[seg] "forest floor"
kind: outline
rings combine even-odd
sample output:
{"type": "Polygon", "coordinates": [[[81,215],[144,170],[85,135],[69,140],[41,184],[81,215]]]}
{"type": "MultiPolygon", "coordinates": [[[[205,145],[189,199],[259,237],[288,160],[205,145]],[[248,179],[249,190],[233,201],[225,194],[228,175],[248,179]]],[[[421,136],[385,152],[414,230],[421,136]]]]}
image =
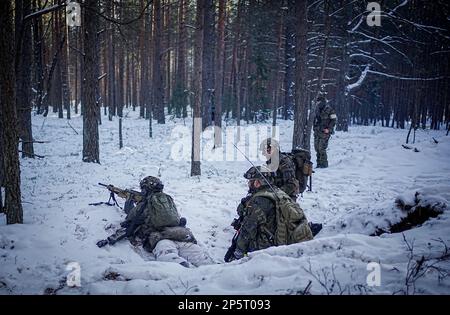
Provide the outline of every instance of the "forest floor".
{"type": "MultiPolygon", "coordinates": [[[[202,162],[202,177],[190,177],[190,155],[189,136],[183,141],[174,137],[190,129],[192,120],[169,119],[165,125],[153,124],[154,138],[148,138],[148,120],[138,119],[138,112],[128,112],[123,122],[124,147],[119,149],[117,117],[111,122],[104,116],[100,131],[100,164],[82,163],[82,117],[76,116],[69,122],[50,113],[47,118],[32,116],[34,139],[49,142],[35,145],[35,153],[46,156],[41,159],[21,159],[22,196],[24,208],[24,225],[6,226],[4,214],[0,216],[0,294],[302,294],[311,280],[308,292],[315,294],[355,294],[364,293],[391,294],[416,293],[437,294],[450,293],[450,260],[446,246],[450,246],[450,137],[443,131],[417,130],[415,147],[419,152],[402,148],[408,131],[376,126],[351,126],[348,133],[338,132],[331,137],[329,148],[329,168],[315,170],[312,192],[305,192],[299,201],[309,221],[323,223],[324,227],[313,241],[254,252],[244,259],[227,264],[222,261],[234,233],[230,224],[240,199],[246,195],[247,185],[242,175],[251,165],[235,152],[237,161],[202,162]],[[217,264],[187,269],[177,264],[154,261],[151,255],[125,241],[99,249],[95,243],[111,234],[125,216],[119,208],[105,205],[89,206],[92,202],[107,201],[109,194],[98,182],[111,183],[118,187],[138,189],[139,180],[148,175],[160,175],[167,193],[173,196],[179,211],[187,220],[199,243],[216,260],[217,264]],[[394,201],[399,195],[404,200],[412,200],[418,191],[423,201],[444,210],[441,215],[402,233],[386,233],[376,237],[371,235],[406,217],[407,213],[397,208],[394,201]],[[73,267],[80,266],[81,287],[66,287],[66,277],[78,269],[73,267]],[[370,286],[367,279],[376,268],[371,262],[380,263],[380,285],[370,286]],[[186,152],[184,161],[173,157],[179,152],[186,152]]],[[[293,121],[279,121],[281,148],[289,151],[292,141],[293,121]]]]}

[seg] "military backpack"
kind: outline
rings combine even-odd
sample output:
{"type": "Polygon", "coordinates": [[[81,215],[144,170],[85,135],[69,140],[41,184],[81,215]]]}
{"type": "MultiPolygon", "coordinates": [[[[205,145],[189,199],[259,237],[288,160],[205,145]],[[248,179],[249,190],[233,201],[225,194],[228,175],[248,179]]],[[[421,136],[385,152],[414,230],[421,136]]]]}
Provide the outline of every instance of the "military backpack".
{"type": "Polygon", "coordinates": [[[157,229],[161,229],[165,227],[171,227],[178,226],[180,222],[180,217],[174,202],[171,196],[166,194],[162,192],[157,192],[150,195],[148,199],[148,207],[149,211],[147,214],[145,223],[157,229]]]}
{"type": "Polygon", "coordinates": [[[282,153],[291,158],[295,166],[295,176],[299,183],[299,192],[302,193],[306,190],[308,179],[308,177],[312,175],[313,169],[313,164],[311,161],[311,155],[308,150],[300,149],[295,149],[290,153],[282,153]]]}
{"type": "Polygon", "coordinates": [[[307,220],[300,206],[295,202],[285,193],[280,189],[274,187],[274,191],[269,190],[265,190],[258,192],[253,195],[253,198],[258,197],[263,197],[271,199],[276,206],[276,228],[275,235],[272,235],[273,240],[275,245],[287,245],[301,242],[313,239],[313,236],[307,220]]]}

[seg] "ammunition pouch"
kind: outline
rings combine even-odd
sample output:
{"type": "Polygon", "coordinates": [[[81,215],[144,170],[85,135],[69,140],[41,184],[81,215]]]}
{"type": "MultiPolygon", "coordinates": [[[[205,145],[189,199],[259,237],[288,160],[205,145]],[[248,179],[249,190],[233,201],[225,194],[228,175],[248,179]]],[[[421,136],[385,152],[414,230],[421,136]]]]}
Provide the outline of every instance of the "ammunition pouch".
{"type": "Polygon", "coordinates": [[[303,166],[303,174],[306,176],[312,176],[313,170],[313,163],[310,161],[305,160],[303,166]]]}

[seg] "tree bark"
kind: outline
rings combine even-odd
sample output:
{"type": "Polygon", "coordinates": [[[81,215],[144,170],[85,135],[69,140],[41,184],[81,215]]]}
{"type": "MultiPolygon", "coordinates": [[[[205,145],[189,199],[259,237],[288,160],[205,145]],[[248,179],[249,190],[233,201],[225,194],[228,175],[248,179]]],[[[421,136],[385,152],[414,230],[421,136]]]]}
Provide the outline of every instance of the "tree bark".
{"type": "MultiPolygon", "coordinates": [[[[44,80],[43,57],[42,32],[42,21],[40,17],[36,17],[38,18],[33,19],[33,42],[34,64],[34,83],[36,91],[35,103],[37,108],[37,113],[40,114],[42,113],[41,107],[42,105],[42,99],[44,91],[44,80]]],[[[35,11],[40,10],[40,6],[39,1],[33,0],[33,8],[35,11]]]]}
{"type": "Polygon", "coordinates": [[[203,64],[202,77],[202,126],[203,130],[212,125],[213,109],[212,105],[214,97],[214,44],[214,0],[203,0],[204,7],[203,16],[204,21],[203,24],[203,49],[202,60],[203,64]]]}
{"type": "MultiPolygon", "coordinates": [[[[116,93],[115,56],[115,39],[114,32],[115,34],[114,26],[111,22],[108,29],[108,39],[107,37],[108,45],[108,91],[108,103],[109,110],[108,117],[109,121],[112,121],[112,117],[116,115],[117,98],[116,93]]],[[[114,18],[114,2],[108,0],[107,2],[106,10],[110,18],[114,18]]]]}
{"type": "MultiPolygon", "coordinates": [[[[147,79],[148,81],[148,60],[147,56],[148,48],[148,42],[146,34],[147,12],[145,16],[140,22],[139,51],[139,55],[141,64],[140,71],[140,80],[141,86],[139,94],[140,117],[145,118],[145,109],[147,105],[148,100],[146,96],[148,95],[147,91],[149,90],[147,79]]],[[[144,0],[140,0],[141,11],[144,8],[144,0]]]]}
{"type": "Polygon", "coordinates": [[[287,9],[285,25],[285,65],[284,88],[283,119],[287,120],[289,115],[289,111],[293,109],[295,101],[294,97],[295,91],[294,89],[295,85],[295,73],[294,69],[295,63],[295,33],[294,20],[295,16],[293,11],[295,7],[295,0],[287,0],[287,9]]]}
{"type": "Polygon", "coordinates": [[[15,60],[16,70],[16,96],[17,116],[19,124],[19,136],[22,141],[22,157],[27,157],[34,158],[34,152],[32,132],[31,115],[32,104],[31,103],[31,73],[32,49],[31,42],[32,38],[31,29],[31,22],[22,20],[24,17],[31,13],[31,0],[20,0],[15,3],[16,19],[16,56],[15,60]]]}
{"type": "Polygon", "coordinates": [[[196,24],[194,54],[194,74],[193,83],[195,99],[194,101],[193,116],[192,142],[191,161],[191,176],[197,176],[201,175],[200,148],[201,143],[202,117],[202,75],[203,33],[203,6],[204,8],[203,0],[197,0],[196,7],[196,24]]]}
{"type": "Polygon", "coordinates": [[[175,103],[175,112],[177,117],[187,117],[187,97],[186,92],[187,88],[186,84],[187,80],[186,71],[186,42],[187,38],[186,23],[187,14],[186,13],[186,0],[180,0],[179,7],[179,12],[178,39],[178,47],[177,51],[175,83],[174,88],[174,93],[172,97],[173,103],[175,103]]]}
{"type": "Polygon", "coordinates": [[[164,99],[163,78],[163,74],[161,69],[162,61],[161,41],[162,35],[161,7],[161,0],[153,0],[153,6],[155,19],[154,24],[154,34],[153,39],[154,43],[153,46],[154,50],[153,63],[153,90],[154,94],[153,101],[153,107],[155,110],[155,114],[158,124],[165,124],[164,99]]]}
{"type": "Polygon", "coordinates": [[[215,117],[214,122],[215,128],[214,135],[215,143],[215,147],[222,147],[222,118],[223,96],[224,70],[225,42],[225,21],[226,17],[225,4],[226,0],[219,0],[218,25],[217,51],[216,56],[216,67],[215,90],[215,117]]]}
{"type": "Polygon", "coordinates": [[[295,88],[295,107],[294,120],[293,143],[293,149],[304,146],[307,134],[306,132],[308,108],[306,100],[307,100],[307,90],[306,90],[307,74],[307,0],[297,0],[295,4],[296,28],[296,48],[295,77],[296,81],[295,88]]]}
{"type": "Polygon", "coordinates": [[[3,138],[4,166],[5,208],[7,224],[23,223],[23,211],[21,201],[20,176],[20,170],[18,148],[18,139],[15,85],[15,55],[12,2],[6,1],[0,1],[0,42],[0,96],[1,104],[0,108],[2,121],[2,126],[1,130],[3,138]]]}
{"type": "Polygon", "coordinates": [[[61,9],[60,15],[61,19],[60,26],[63,37],[65,40],[64,45],[61,52],[61,71],[60,78],[61,76],[62,94],[62,103],[63,109],[66,109],[66,118],[70,120],[71,119],[70,98],[70,92],[68,76],[68,48],[67,44],[68,32],[66,24],[66,20],[65,11],[61,9]]]}
{"type": "Polygon", "coordinates": [[[84,49],[83,64],[82,97],[83,109],[83,162],[91,162],[100,163],[99,154],[99,143],[97,99],[96,99],[98,83],[97,69],[98,59],[97,44],[98,18],[95,13],[98,9],[98,0],[86,0],[85,5],[85,9],[83,13],[84,35],[84,41],[83,45],[84,49]]]}

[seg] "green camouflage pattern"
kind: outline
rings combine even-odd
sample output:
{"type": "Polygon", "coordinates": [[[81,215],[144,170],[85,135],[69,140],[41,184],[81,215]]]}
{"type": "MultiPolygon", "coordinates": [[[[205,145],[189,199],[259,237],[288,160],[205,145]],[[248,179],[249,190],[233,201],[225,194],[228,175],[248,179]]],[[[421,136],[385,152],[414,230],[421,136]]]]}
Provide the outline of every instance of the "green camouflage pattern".
{"type": "Polygon", "coordinates": [[[276,227],[275,206],[270,199],[263,197],[257,197],[253,196],[246,204],[245,213],[236,243],[236,249],[244,253],[246,253],[270,247],[274,245],[272,237],[276,227]]]}
{"type": "Polygon", "coordinates": [[[271,246],[286,245],[311,240],[313,236],[303,211],[297,203],[292,200],[289,196],[280,189],[276,187],[274,188],[275,194],[269,187],[264,187],[254,193],[250,199],[241,207],[245,207],[240,211],[246,216],[244,216],[236,243],[236,249],[241,252],[245,253],[270,247],[271,246]]]}
{"type": "Polygon", "coordinates": [[[256,193],[254,197],[270,199],[276,206],[276,229],[273,235],[274,244],[278,246],[281,245],[287,245],[301,242],[313,239],[313,236],[304,213],[299,204],[293,201],[289,196],[279,189],[275,188],[274,191],[270,190],[262,190],[256,193]]]}
{"type": "Polygon", "coordinates": [[[151,232],[158,231],[166,227],[178,226],[180,221],[180,216],[178,213],[177,209],[171,196],[161,192],[149,194],[146,198],[146,202],[140,202],[131,210],[126,219],[129,222],[133,221],[141,212],[142,207],[146,207],[142,210],[142,214],[138,219],[139,223],[139,227],[136,232],[137,235],[144,236],[150,234],[151,232]]]}
{"type": "Polygon", "coordinates": [[[280,152],[280,161],[279,166],[276,172],[274,181],[276,186],[282,190],[294,200],[296,200],[300,192],[299,189],[299,182],[296,176],[296,168],[294,163],[292,159],[286,154],[280,152]]]}
{"type": "Polygon", "coordinates": [[[314,122],[314,146],[316,151],[317,157],[317,167],[321,168],[328,167],[327,150],[330,136],[334,133],[334,129],[336,122],[336,113],[334,109],[328,105],[325,105],[322,109],[318,109],[314,122]],[[325,129],[330,129],[328,134],[323,131],[325,129]]]}

